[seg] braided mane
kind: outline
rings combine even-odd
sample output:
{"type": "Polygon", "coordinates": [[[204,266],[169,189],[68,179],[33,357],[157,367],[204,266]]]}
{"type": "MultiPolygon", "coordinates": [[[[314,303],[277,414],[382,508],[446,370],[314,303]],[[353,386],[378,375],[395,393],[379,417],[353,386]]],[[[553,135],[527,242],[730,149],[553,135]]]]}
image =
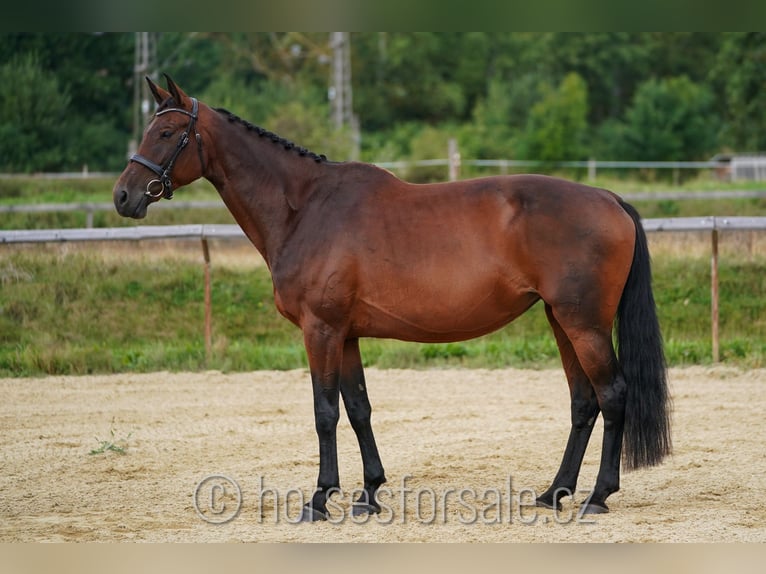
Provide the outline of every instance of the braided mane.
{"type": "Polygon", "coordinates": [[[269,139],[274,143],[280,145],[287,151],[293,150],[297,152],[300,156],[309,157],[318,163],[328,160],[324,154],[317,154],[286,139],[281,137],[274,133],[253,124],[241,118],[229,111],[223,108],[215,108],[215,110],[228,118],[229,122],[240,124],[249,131],[255,132],[258,136],[269,139]]]}

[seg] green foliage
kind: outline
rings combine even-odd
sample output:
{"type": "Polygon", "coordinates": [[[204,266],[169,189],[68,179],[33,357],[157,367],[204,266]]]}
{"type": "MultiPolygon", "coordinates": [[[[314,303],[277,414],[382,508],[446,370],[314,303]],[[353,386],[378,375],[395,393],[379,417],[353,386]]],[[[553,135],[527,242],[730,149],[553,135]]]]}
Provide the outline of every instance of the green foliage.
{"type": "Polygon", "coordinates": [[[730,147],[743,151],[766,151],[766,63],[766,32],[739,32],[725,34],[711,74],[713,81],[722,92],[723,110],[726,120],[722,129],[722,138],[730,147]]]}
{"type": "Polygon", "coordinates": [[[440,358],[449,359],[453,358],[460,359],[469,355],[470,353],[466,345],[458,343],[448,343],[438,345],[432,344],[421,346],[420,351],[425,359],[433,359],[440,358]]]}
{"type": "Polygon", "coordinates": [[[636,160],[671,160],[705,159],[714,150],[718,123],[713,112],[711,91],[706,87],[696,84],[684,76],[657,80],[649,80],[640,86],[626,115],[626,128],[623,141],[624,157],[636,160]]]}
{"type": "MultiPolygon", "coordinates": [[[[411,150],[408,158],[413,161],[447,157],[448,153],[448,140],[456,135],[454,130],[426,126],[418,134],[413,136],[411,140],[411,150]]],[[[447,169],[443,166],[413,166],[403,174],[406,179],[413,182],[444,181],[447,169]]]]}
{"type": "Polygon", "coordinates": [[[327,111],[324,106],[305,104],[298,101],[292,101],[277,106],[265,123],[271,131],[281,134],[290,134],[289,139],[302,146],[310,149],[316,153],[323,154],[332,160],[342,161],[351,159],[352,151],[352,143],[350,131],[344,130],[336,130],[331,124],[327,111]]]}
{"type": "Polygon", "coordinates": [[[127,137],[129,131],[131,92],[125,89],[124,71],[132,69],[132,35],[115,34],[53,33],[13,33],[0,35],[0,81],[0,171],[18,172],[80,170],[85,163],[93,170],[115,170],[124,165],[127,137]]]}
{"type": "Polygon", "coordinates": [[[387,128],[394,122],[418,121],[434,123],[457,118],[464,119],[475,96],[484,90],[482,69],[486,66],[485,56],[489,48],[483,36],[475,33],[393,32],[356,35],[351,39],[356,53],[364,54],[365,61],[354,60],[353,76],[359,89],[354,95],[363,128],[374,131],[387,128]]]}
{"type": "MultiPolygon", "coordinates": [[[[638,83],[653,73],[652,67],[656,61],[650,56],[654,42],[650,34],[630,32],[565,33],[560,32],[544,34],[537,51],[546,51],[545,60],[550,70],[549,76],[554,79],[560,79],[571,73],[577,73],[587,85],[589,107],[588,122],[595,126],[608,119],[622,117],[638,83]]],[[[659,40],[666,41],[669,37],[664,35],[659,40]]]]}
{"type": "Polygon", "coordinates": [[[460,146],[463,154],[467,157],[481,159],[510,158],[515,157],[514,135],[517,130],[522,127],[526,116],[524,111],[517,112],[518,102],[523,101],[521,108],[531,107],[532,98],[525,97],[530,91],[524,90],[528,87],[528,81],[510,85],[498,78],[493,78],[489,83],[486,97],[478,101],[473,111],[472,121],[463,128],[460,140],[460,146]]]}
{"type": "Polygon", "coordinates": [[[37,56],[33,52],[14,57],[0,68],[0,171],[54,171],[64,166],[66,155],[65,138],[66,132],[63,128],[70,100],[69,94],[60,86],[56,75],[42,69],[37,56]]]}
{"type": "Polygon", "coordinates": [[[555,161],[565,159],[583,159],[585,152],[585,141],[588,127],[587,122],[587,88],[582,78],[577,73],[569,73],[556,89],[545,88],[543,99],[531,107],[521,145],[522,156],[528,159],[535,159],[543,161],[555,161]]]}
{"type": "Polygon", "coordinates": [[[127,452],[128,442],[132,435],[132,432],[126,436],[121,438],[117,438],[115,429],[113,426],[110,430],[110,439],[100,439],[96,437],[99,446],[89,451],[88,455],[95,455],[104,454],[108,452],[113,452],[124,456],[127,452]]]}
{"type": "MultiPolygon", "coordinates": [[[[766,149],[765,52],[764,33],[655,32],[539,33],[501,32],[359,32],[350,35],[354,111],[361,126],[361,157],[370,160],[399,160],[411,157],[415,138],[428,127],[448,131],[460,140],[463,157],[559,160],[587,159],[702,160],[722,148],[753,152],[766,149]]],[[[61,33],[0,33],[0,171],[80,170],[85,163],[93,171],[118,170],[124,165],[127,142],[132,132],[135,33],[61,33]]],[[[336,134],[327,121],[332,54],[327,32],[200,33],[156,33],[158,72],[168,72],[190,93],[327,156],[343,160],[350,155],[350,133],[336,134]]]]}

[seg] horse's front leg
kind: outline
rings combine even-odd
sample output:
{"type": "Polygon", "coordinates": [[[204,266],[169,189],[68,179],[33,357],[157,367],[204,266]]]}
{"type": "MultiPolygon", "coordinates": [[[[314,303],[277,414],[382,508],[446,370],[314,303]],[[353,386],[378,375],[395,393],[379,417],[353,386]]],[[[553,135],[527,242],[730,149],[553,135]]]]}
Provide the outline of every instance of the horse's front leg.
{"type": "Polygon", "coordinates": [[[320,465],[316,489],[310,502],[303,507],[301,521],[309,521],[326,520],[328,516],[326,505],[330,496],[340,488],[337,452],[336,429],[339,418],[339,385],[344,337],[319,320],[304,327],[304,340],[309,362],[313,392],[315,423],[319,444],[320,465]]]}
{"type": "Polygon", "coordinates": [[[380,506],[377,501],[376,494],[379,487],[386,482],[384,471],[377,448],[371,425],[371,406],[369,401],[359,347],[359,339],[350,339],[345,342],[343,354],[340,387],[341,393],[350,422],[358,440],[363,464],[364,478],[364,485],[359,497],[354,503],[352,509],[353,515],[360,515],[380,512],[380,506]]]}

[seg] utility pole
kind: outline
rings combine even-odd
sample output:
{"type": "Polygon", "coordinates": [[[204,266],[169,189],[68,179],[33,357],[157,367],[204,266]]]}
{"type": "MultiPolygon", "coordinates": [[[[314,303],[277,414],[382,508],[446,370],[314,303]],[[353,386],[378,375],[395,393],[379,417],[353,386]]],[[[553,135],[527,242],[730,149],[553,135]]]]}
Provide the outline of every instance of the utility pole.
{"type": "Polygon", "coordinates": [[[340,129],[350,124],[352,112],[352,101],[349,36],[347,32],[331,32],[330,45],[333,53],[332,64],[332,70],[333,78],[330,96],[332,107],[332,115],[335,126],[340,129]]]}
{"type": "Polygon", "coordinates": [[[135,32],[134,84],[134,104],[133,135],[128,145],[128,158],[135,152],[150,115],[152,97],[144,78],[146,76],[156,76],[157,53],[156,46],[156,34],[149,32],[135,32]]]}
{"type": "Polygon", "coordinates": [[[329,90],[329,96],[331,107],[331,115],[335,126],[338,130],[349,128],[351,132],[352,142],[352,159],[357,159],[359,154],[359,129],[358,120],[353,113],[353,103],[351,79],[351,50],[349,32],[330,32],[330,45],[332,52],[332,84],[329,90]]]}

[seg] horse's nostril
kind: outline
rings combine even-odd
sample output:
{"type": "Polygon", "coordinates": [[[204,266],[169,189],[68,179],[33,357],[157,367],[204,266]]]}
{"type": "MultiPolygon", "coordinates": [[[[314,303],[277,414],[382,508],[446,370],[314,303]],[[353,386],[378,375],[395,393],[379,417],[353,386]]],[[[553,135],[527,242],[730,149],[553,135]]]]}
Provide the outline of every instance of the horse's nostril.
{"type": "Polygon", "coordinates": [[[119,195],[118,201],[120,206],[124,206],[128,201],[128,197],[129,197],[128,193],[126,190],[122,190],[119,195]]]}

